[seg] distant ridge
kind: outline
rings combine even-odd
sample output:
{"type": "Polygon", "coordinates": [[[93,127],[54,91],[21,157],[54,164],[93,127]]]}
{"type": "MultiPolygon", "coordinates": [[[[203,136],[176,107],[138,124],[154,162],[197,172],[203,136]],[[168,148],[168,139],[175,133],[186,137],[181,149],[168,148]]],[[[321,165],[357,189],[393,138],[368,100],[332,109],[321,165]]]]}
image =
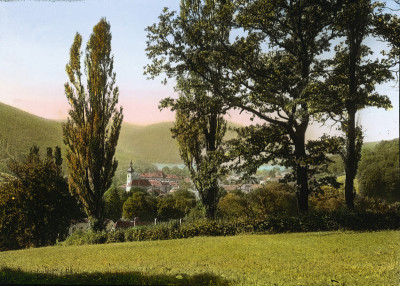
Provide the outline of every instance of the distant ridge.
{"type": "MultiPolygon", "coordinates": [[[[62,121],[45,119],[31,114],[0,102],[0,172],[7,172],[6,161],[9,158],[14,156],[19,157],[29,152],[29,148],[34,144],[38,145],[43,153],[45,152],[47,147],[61,146],[63,155],[65,156],[65,149],[62,137],[62,121]]],[[[163,122],[145,126],[128,123],[123,123],[116,152],[116,157],[119,162],[119,168],[128,168],[130,160],[152,163],[177,164],[181,164],[177,143],[171,136],[170,130],[174,123],[172,122],[163,122]]],[[[228,138],[233,136],[233,133],[228,131],[228,138]]],[[[231,123],[230,126],[238,127],[240,125],[231,123]]]]}
{"type": "MultiPolygon", "coordinates": [[[[65,149],[62,137],[62,121],[45,119],[0,102],[0,172],[8,172],[6,165],[6,161],[12,157],[20,157],[29,152],[29,148],[35,144],[40,147],[43,155],[48,147],[60,146],[65,157],[65,149]]],[[[182,164],[179,154],[177,143],[171,136],[170,130],[174,123],[172,122],[163,122],[145,126],[128,123],[123,123],[116,152],[116,157],[119,162],[117,173],[121,175],[125,173],[125,169],[128,168],[130,161],[140,161],[150,163],[173,164],[182,164]]],[[[379,142],[367,142],[363,145],[367,148],[375,145],[379,142]]],[[[234,136],[232,131],[228,131],[226,137],[231,138],[234,136]]],[[[240,124],[229,123],[229,126],[240,127],[240,124]]]]}
{"type": "Polygon", "coordinates": [[[29,148],[34,144],[40,147],[44,152],[46,147],[53,147],[57,145],[63,147],[61,123],[55,121],[42,118],[2,103],[0,103],[0,171],[7,171],[6,160],[11,157],[18,157],[29,152],[29,148]]]}
{"type": "MultiPolygon", "coordinates": [[[[29,148],[34,144],[40,147],[41,151],[44,153],[47,147],[51,147],[60,146],[65,156],[65,149],[62,137],[62,122],[54,120],[45,119],[2,103],[0,103],[0,172],[7,172],[5,161],[9,158],[14,156],[19,157],[29,152],[29,148]]],[[[127,123],[123,123],[120,135],[120,139],[117,147],[116,156],[121,165],[128,164],[127,162],[139,160],[147,162],[172,163],[181,163],[177,147],[175,141],[171,138],[170,129],[173,125],[173,122],[165,122],[146,126],[141,126],[127,123]]]]}

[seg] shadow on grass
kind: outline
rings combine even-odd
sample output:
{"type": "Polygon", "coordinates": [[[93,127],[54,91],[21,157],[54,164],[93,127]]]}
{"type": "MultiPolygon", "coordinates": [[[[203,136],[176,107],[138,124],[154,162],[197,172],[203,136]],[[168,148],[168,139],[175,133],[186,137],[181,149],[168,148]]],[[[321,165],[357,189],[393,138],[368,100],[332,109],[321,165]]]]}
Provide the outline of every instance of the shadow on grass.
{"type": "Polygon", "coordinates": [[[206,273],[189,276],[185,274],[173,275],[151,275],[138,272],[108,272],[104,273],[100,272],[94,273],[68,273],[59,275],[46,273],[34,273],[8,268],[0,268],[0,285],[14,284],[48,284],[91,285],[232,285],[232,283],[224,279],[213,274],[206,273]]]}

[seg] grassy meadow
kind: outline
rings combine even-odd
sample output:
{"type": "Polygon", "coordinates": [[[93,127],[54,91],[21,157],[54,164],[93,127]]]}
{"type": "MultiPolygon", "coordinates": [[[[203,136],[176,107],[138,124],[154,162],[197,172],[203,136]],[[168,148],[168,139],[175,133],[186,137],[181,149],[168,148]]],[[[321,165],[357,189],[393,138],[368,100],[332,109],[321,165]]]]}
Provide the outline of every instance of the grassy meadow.
{"type": "Polygon", "coordinates": [[[188,239],[118,243],[102,245],[68,246],[59,246],[4,252],[0,252],[0,284],[52,283],[73,284],[114,284],[179,285],[191,284],[200,285],[400,285],[400,231],[381,231],[379,232],[335,232],[301,233],[266,235],[242,235],[227,237],[197,237],[188,239]]]}

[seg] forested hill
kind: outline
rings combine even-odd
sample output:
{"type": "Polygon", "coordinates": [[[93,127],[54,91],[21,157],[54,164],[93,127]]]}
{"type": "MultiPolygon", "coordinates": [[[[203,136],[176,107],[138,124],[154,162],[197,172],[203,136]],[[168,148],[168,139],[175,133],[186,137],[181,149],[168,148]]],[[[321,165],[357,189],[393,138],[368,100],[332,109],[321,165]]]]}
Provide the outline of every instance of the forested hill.
{"type": "MultiPolygon", "coordinates": [[[[44,119],[5,104],[0,103],[0,172],[7,172],[6,160],[13,156],[19,157],[24,154],[28,153],[30,147],[34,144],[38,145],[43,153],[47,147],[54,147],[58,145],[62,148],[63,155],[65,155],[65,149],[62,138],[62,129],[60,121],[44,119]]],[[[130,160],[152,163],[182,163],[180,159],[176,142],[171,136],[170,129],[174,122],[164,122],[145,126],[123,123],[119,141],[117,148],[116,156],[119,163],[118,173],[124,173],[124,171],[129,165],[130,160]]],[[[374,146],[379,142],[369,142],[364,145],[366,148],[374,146]]],[[[232,139],[233,133],[228,131],[227,137],[232,139]]],[[[239,126],[229,123],[230,126],[239,126]]]]}
{"type": "MultiPolygon", "coordinates": [[[[65,156],[65,148],[63,143],[61,122],[53,120],[44,119],[5,104],[0,103],[0,172],[7,172],[6,160],[13,156],[19,157],[23,154],[27,154],[30,147],[34,144],[38,145],[43,153],[49,147],[61,146],[63,154],[65,156]]],[[[181,163],[176,142],[171,136],[170,129],[174,122],[164,122],[145,126],[123,123],[117,148],[116,155],[120,168],[128,168],[130,160],[152,163],[181,163]]],[[[232,138],[232,132],[227,135],[232,138]]]]}

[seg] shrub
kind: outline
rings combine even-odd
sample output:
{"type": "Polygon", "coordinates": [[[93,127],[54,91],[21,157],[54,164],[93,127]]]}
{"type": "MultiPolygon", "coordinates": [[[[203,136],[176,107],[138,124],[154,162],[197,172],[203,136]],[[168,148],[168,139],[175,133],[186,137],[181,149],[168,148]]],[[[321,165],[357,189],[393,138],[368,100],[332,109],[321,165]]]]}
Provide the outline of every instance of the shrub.
{"type": "Polygon", "coordinates": [[[108,232],[106,243],[124,242],[125,242],[125,234],[124,230],[115,230],[117,231],[113,231],[109,233],[108,232]]]}
{"type": "Polygon", "coordinates": [[[286,213],[293,215],[297,214],[297,202],[295,194],[293,188],[286,184],[280,183],[270,183],[263,187],[251,192],[248,196],[251,208],[253,212],[257,218],[262,218],[268,215],[275,215],[279,214],[286,213]]]}
{"type": "Polygon", "coordinates": [[[399,174],[400,170],[399,157],[399,139],[395,139],[390,141],[382,141],[374,147],[370,149],[363,149],[357,177],[360,185],[360,190],[363,195],[376,198],[380,198],[392,203],[400,200],[400,178],[399,174]]]}
{"type": "Polygon", "coordinates": [[[137,192],[127,199],[123,205],[123,217],[129,219],[133,219],[136,217],[144,221],[148,221],[148,220],[152,221],[156,216],[156,203],[154,198],[144,194],[140,192],[137,192]]]}
{"type": "Polygon", "coordinates": [[[385,200],[361,195],[357,195],[355,199],[355,205],[358,210],[362,211],[366,211],[376,213],[382,213],[394,211],[394,212],[398,212],[399,208],[395,206],[399,206],[400,205],[399,201],[398,203],[388,204],[385,200]]]}
{"type": "Polygon", "coordinates": [[[91,230],[84,231],[80,230],[77,230],[64,241],[64,245],[73,245],[94,244],[101,244],[106,243],[109,233],[105,232],[106,231],[98,232],[91,230]]]}
{"type": "Polygon", "coordinates": [[[41,158],[38,147],[33,146],[30,150],[29,154],[20,161],[14,159],[9,161],[8,167],[14,176],[9,181],[0,184],[0,250],[5,250],[52,245],[56,244],[58,239],[63,239],[67,236],[70,220],[79,214],[79,208],[75,198],[70,195],[67,182],[63,176],[61,164],[61,149],[57,146],[53,152],[53,148],[48,148],[46,157],[41,158]]]}
{"type": "Polygon", "coordinates": [[[230,219],[247,218],[248,216],[248,202],[245,197],[234,193],[228,193],[228,194],[221,198],[218,204],[217,209],[217,215],[222,218],[230,220],[230,219]]]}
{"type": "Polygon", "coordinates": [[[349,211],[345,209],[333,212],[323,211],[310,211],[307,215],[298,216],[282,213],[282,214],[266,216],[264,219],[240,220],[231,221],[227,220],[200,220],[193,222],[186,222],[181,224],[177,219],[166,223],[162,223],[155,225],[135,227],[108,233],[87,231],[88,232],[77,231],[64,242],[64,245],[71,245],[109,243],[128,241],[161,240],[184,238],[188,238],[198,236],[228,236],[243,233],[271,233],[294,232],[328,231],[337,230],[354,230],[358,231],[371,230],[400,229],[400,216],[399,212],[390,211],[383,213],[375,213],[367,211],[349,211]]]}
{"type": "Polygon", "coordinates": [[[204,205],[199,201],[198,201],[194,208],[192,208],[186,216],[185,219],[186,222],[194,222],[200,220],[204,220],[206,216],[206,213],[204,205]]]}
{"type": "Polygon", "coordinates": [[[335,188],[328,186],[321,186],[321,192],[313,193],[310,197],[310,208],[319,211],[338,211],[346,207],[344,198],[344,194],[339,190],[335,188]]]}

